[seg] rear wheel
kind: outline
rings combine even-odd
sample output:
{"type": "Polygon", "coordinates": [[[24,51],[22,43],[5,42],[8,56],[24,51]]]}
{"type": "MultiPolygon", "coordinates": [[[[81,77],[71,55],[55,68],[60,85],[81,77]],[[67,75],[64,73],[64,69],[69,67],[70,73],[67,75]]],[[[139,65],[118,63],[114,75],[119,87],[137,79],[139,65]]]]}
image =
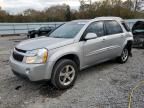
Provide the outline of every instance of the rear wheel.
{"type": "Polygon", "coordinates": [[[117,58],[118,62],[121,63],[126,63],[129,57],[129,52],[127,47],[125,47],[122,52],[121,56],[117,58]]]}
{"type": "Polygon", "coordinates": [[[144,48],[144,43],[143,41],[142,48],[144,48]]]}
{"type": "Polygon", "coordinates": [[[55,66],[53,72],[52,78],[51,80],[53,85],[57,88],[62,89],[66,89],[72,86],[73,86],[73,85],[75,81],[77,76],[78,68],[76,64],[76,63],[71,60],[67,59],[63,59],[59,61],[58,61],[55,66]]]}

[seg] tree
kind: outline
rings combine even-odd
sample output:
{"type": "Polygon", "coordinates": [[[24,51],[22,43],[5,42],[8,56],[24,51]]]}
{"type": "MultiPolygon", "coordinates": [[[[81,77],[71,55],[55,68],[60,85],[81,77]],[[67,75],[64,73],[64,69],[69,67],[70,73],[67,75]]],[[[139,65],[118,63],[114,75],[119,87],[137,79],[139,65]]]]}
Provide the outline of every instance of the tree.
{"type": "Polygon", "coordinates": [[[66,21],[70,21],[71,19],[71,13],[70,6],[68,4],[66,7],[66,21]]]}
{"type": "Polygon", "coordinates": [[[132,0],[127,0],[123,2],[122,5],[123,7],[128,9],[131,10],[134,8],[134,2],[133,4],[132,0]]]}
{"type": "Polygon", "coordinates": [[[125,0],[127,1],[119,0],[99,0],[94,2],[90,2],[93,0],[79,0],[80,2],[80,6],[79,10],[69,8],[71,7],[65,4],[61,5],[50,6],[52,7],[47,8],[42,11],[40,11],[32,9],[28,9],[21,13],[20,14],[12,15],[8,13],[0,8],[0,22],[49,22],[64,21],[68,21],[76,19],[89,19],[101,16],[116,16],[124,18],[144,18],[144,13],[143,13],[140,11],[144,4],[144,0],[143,2],[139,0],[125,0]]]}

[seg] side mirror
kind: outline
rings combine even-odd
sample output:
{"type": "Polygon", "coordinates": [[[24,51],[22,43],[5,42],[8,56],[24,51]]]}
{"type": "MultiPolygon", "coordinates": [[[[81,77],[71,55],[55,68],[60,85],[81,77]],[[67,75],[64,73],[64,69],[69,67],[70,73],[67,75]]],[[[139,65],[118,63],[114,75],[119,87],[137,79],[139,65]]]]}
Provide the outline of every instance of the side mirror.
{"type": "Polygon", "coordinates": [[[98,37],[97,34],[93,33],[89,33],[85,36],[85,40],[87,40],[94,39],[98,37]]]}

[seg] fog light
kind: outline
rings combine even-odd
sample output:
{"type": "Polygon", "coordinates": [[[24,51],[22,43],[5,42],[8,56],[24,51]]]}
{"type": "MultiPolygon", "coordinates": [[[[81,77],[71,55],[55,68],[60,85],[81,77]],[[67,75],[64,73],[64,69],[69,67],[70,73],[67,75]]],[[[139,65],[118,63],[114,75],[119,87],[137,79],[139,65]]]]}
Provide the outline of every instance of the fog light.
{"type": "Polygon", "coordinates": [[[30,73],[30,69],[26,69],[26,74],[29,75],[30,73]]]}

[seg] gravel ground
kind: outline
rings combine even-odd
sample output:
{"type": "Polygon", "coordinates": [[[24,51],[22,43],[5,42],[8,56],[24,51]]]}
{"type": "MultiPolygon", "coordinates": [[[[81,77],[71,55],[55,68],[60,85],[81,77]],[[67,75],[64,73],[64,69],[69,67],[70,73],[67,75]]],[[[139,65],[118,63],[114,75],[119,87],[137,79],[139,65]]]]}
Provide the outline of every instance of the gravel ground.
{"type": "MultiPolygon", "coordinates": [[[[114,61],[111,61],[97,65],[83,71],[79,72],[77,80],[74,86],[70,89],[61,91],[62,90],[57,90],[48,82],[31,82],[25,79],[18,78],[12,74],[8,61],[11,49],[19,42],[26,38],[16,37],[1,37],[0,40],[0,108],[128,108],[128,97],[130,92],[139,82],[144,80],[144,49],[133,49],[133,57],[129,59],[129,61],[125,64],[119,64],[114,61]]],[[[144,104],[144,85],[142,85],[136,89],[133,95],[132,102],[132,108],[143,108],[144,104]]]]}

